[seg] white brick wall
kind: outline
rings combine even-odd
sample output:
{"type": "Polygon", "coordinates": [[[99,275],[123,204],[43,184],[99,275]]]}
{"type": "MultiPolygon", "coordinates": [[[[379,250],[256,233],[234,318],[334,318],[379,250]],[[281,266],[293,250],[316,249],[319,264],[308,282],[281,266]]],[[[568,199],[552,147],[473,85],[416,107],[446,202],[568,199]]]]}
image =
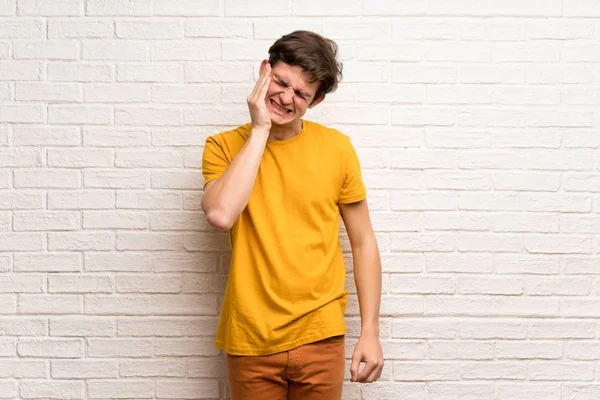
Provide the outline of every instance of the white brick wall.
{"type": "MultiPolygon", "coordinates": [[[[247,122],[245,100],[272,41],[294,29],[311,29],[339,41],[346,79],[324,104],[308,112],[308,118],[327,123],[350,135],[361,159],[384,269],[381,335],[387,362],[381,381],[371,385],[346,384],[344,399],[592,400],[600,396],[600,0],[360,0],[320,2],[313,0],[0,0],[0,399],[227,399],[224,356],[212,346],[228,268],[227,237],[209,228],[201,212],[201,155],[206,136],[247,122]]],[[[348,275],[348,357],[361,327],[353,277],[348,275]]],[[[341,239],[350,263],[348,237],[344,234],[341,239]]]]}

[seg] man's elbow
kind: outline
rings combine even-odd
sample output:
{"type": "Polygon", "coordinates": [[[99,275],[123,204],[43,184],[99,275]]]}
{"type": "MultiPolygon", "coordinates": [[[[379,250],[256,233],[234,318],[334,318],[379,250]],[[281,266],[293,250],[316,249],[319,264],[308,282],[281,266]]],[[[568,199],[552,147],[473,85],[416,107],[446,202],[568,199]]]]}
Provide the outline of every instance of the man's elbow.
{"type": "Polygon", "coordinates": [[[206,208],[203,207],[208,222],[211,226],[220,231],[229,231],[233,225],[233,220],[228,216],[226,212],[216,207],[206,208]]]}

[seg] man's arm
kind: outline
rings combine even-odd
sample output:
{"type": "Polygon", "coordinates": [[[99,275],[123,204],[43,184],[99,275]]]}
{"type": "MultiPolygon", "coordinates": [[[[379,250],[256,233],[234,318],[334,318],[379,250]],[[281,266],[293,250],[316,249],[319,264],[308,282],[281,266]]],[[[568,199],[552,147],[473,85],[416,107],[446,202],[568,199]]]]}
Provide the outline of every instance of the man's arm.
{"type": "Polygon", "coordinates": [[[380,257],[376,239],[371,224],[366,199],[355,203],[340,204],[340,210],[350,241],[354,263],[354,275],[358,296],[361,319],[361,335],[352,358],[351,372],[352,376],[351,380],[355,382],[373,382],[380,377],[383,366],[383,356],[379,339],[379,312],[381,297],[382,275],[380,257]],[[361,361],[367,362],[365,366],[359,374],[358,368],[361,361]]]}
{"type": "Polygon", "coordinates": [[[247,101],[252,122],[252,128],[248,140],[225,171],[219,178],[208,182],[204,189],[204,195],[202,201],[202,206],[209,224],[218,229],[224,231],[230,230],[232,226],[247,205],[256,177],[269,135],[271,126],[270,116],[265,103],[266,94],[271,80],[270,73],[271,69],[268,63],[264,62],[261,66],[261,75],[247,101]]]}

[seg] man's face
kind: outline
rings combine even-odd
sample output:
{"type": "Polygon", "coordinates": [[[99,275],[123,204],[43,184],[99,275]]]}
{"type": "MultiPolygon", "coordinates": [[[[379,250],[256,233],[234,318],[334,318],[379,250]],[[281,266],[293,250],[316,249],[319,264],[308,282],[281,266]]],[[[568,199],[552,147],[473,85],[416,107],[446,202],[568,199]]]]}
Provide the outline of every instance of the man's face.
{"type": "Polygon", "coordinates": [[[272,66],[271,72],[271,82],[268,89],[265,101],[271,117],[272,123],[276,125],[288,125],[298,121],[306,113],[307,109],[316,106],[322,99],[314,102],[314,97],[318,88],[318,82],[310,82],[310,76],[301,69],[301,67],[294,65],[289,65],[281,61],[272,66]]]}

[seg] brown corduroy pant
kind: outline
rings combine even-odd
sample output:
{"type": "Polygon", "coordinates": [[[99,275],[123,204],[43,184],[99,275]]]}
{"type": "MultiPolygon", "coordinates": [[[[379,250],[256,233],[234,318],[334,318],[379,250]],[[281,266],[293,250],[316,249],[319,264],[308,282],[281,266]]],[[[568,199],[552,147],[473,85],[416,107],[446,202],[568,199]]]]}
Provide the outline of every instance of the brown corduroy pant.
{"type": "Polygon", "coordinates": [[[227,355],[227,373],[231,400],[341,400],[345,363],[345,351],[344,336],[338,336],[305,345],[288,351],[264,356],[245,356],[227,355]]]}

